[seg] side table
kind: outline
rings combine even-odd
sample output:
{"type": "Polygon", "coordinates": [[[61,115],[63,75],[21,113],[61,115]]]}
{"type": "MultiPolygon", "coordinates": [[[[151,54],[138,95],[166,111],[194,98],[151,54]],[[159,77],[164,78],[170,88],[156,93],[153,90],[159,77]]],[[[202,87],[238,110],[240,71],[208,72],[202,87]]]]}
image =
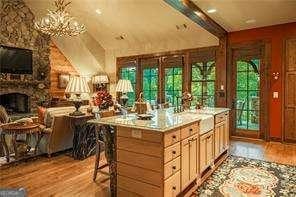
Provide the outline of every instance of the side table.
{"type": "Polygon", "coordinates": [[[93,119],[95,115],[91,114],[86,114],[82,116],[75,116],[67,115],[65,116],[69,118],[71,130],[73,131],[73,150],[72,155],[74,159],[79,159],[81,160],[86,158],[87,157],[94,151],[95,147],[95,134],[92,130],[91,125],[86,124],[88,120],[93,119]]]}
{"type": "Polygon", "coordinates": [[[35,146],[34,155],[38,154],[37,153],[37,150],[41,139],[43,135],[39,126],[39,124],[35,123],[26,123],[28,124],[20,123],[11,123],[0,126],[2,129],[1,136],[6,154],[6,159],[8,163],[10,160],[10,153],[5,139],[5,135],[11,135],[12,137],[12,143],[15,155],[15,160],[19,160],[19,153],[17,145],[17,136],[22,134],[26,134],[26,139],[25,144],[27,147],[27,151],[25,152],[29,152],[31,147],[28,146],[29,143],[31,139],[31,135],[35,133],[37,140],[35,146]]]}

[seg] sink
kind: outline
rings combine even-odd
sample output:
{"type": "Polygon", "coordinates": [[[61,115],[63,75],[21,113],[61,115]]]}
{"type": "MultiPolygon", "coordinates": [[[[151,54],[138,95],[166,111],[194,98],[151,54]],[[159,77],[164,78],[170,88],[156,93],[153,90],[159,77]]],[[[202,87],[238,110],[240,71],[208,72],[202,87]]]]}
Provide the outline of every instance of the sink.
{"type": "Polygon", "coordinates": [[[214,116],[210,114],[202,114],[194,112],[183,112],[179,114],[180,117],[184,116],[188,117],[188,116],[195,119],[201,119],[200,124],[200,134],[203,134],[208,132],[209,131],[214,129],[214,116]]]}
{"type": "Polygon", "coordinates": [[[201,119],[200,124],[200,135],[201,135],[209,131],[214,129],[214,116],[212,115],[204,114],[200,114],[201,119]]]}

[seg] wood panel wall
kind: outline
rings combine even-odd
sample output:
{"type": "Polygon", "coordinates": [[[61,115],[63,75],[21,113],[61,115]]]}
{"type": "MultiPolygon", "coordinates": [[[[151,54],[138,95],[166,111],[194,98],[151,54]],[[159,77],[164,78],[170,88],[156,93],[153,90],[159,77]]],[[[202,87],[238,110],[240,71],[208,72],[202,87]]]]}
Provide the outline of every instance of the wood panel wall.
{"type": "Polygon", "coordinates": [[[50,88],[50,93],[52,97],[63,98],[64,96],[65,88],[60,88],[59,85],[59,75],[62,74],[66,74],[77,75],[79,74],[75,68],[67,59],[53,42],[51,42],[50,45],[50,65],[51,69],[50,74],[50,79],[51,83],[50,88]]]}

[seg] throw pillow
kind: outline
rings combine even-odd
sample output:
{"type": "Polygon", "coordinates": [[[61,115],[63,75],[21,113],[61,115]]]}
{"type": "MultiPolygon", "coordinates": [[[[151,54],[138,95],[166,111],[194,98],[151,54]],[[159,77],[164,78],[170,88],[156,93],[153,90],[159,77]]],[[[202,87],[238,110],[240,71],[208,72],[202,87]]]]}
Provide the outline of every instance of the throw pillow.
{"type": "Polygon", "coordinates": [[[46,108],[39,106],[37,110],[38,114],[38,119],[39,123],[44,125],[44,120],[46,108]]]}

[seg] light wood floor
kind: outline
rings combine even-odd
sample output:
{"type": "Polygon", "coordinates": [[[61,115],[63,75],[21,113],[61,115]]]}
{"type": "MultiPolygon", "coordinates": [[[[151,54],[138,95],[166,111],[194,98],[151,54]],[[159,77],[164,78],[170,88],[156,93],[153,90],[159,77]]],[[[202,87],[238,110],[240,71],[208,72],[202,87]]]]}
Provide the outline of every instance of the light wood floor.
{"type": "MultiPolygon", "coordinates": [[[[70,196],[94,196],[103,197],[108,196],[109,188],[108,190],[109,180],[106,181],[106,176],[99,174],[96,182],[92,182],[92,176],[94,164],[94,156],[82,161],[74,160],[70,157],[64,154],[50,158],[39,158],[32,161],[19,163],[18,165],[13,165],[9,167],[2,167],[0,170],[0,188],[17,188],[22,187],[27,189],[29,196],[61,196],[65,197],[70,196]]],[[[292,145],[286,145],[279,143],[269,143],[259,142],[253,143],[238,141],[232,141],[231,146],[231,154],[246,157],[293,165],[296,165],[296,146],[292,145]]]]}

